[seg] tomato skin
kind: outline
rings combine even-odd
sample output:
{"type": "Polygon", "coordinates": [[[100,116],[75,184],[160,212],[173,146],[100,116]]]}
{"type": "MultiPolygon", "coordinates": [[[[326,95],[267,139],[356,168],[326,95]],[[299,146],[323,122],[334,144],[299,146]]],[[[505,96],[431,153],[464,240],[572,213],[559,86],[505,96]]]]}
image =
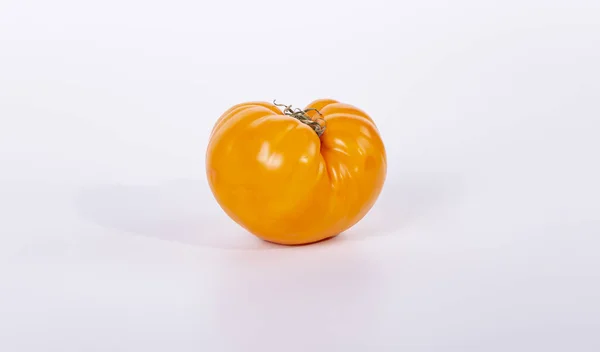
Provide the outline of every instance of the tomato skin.
{"type": "Polygon", "coordinates": [[[211,135],[206,154],[206,171],[209,184],[215,198],[221,207],[233,220],[256,236],[270,242],[288,245],[307,244],[338,235],[360,221],[372,207],[381,192],[386,177],[387,165],[385,148],[378,130],[373,121],[365,112],[353,106],[329,99],[315,100],[306,107],[307,115],[314,120],[323,118],[326,129],[320,137],[311,127],[290,116],[285,115],[276,105],[264,102],[251,102],[239,104],[226,111],[216,122],[211,135]],[[309,109],[318,109],[320,114],[309,109]]]}

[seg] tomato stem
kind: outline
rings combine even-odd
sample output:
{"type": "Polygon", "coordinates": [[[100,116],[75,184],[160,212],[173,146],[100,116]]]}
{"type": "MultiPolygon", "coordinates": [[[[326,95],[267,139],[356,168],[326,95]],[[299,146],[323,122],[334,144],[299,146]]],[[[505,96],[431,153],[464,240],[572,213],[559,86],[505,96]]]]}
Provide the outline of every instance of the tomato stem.
{"type": "Polygon", "coordinates": [[[273,102],[274,106],[283,107],[283,113],[288,116],[292,117],[309,126],[316,132],[319,137],[325,132],[326,127],[326,123],[321,113],[316,109],[312,108],[304,110],[297,108],[292,110],[292,105],[278,104],[275,99],[273,102]],[[306,112],[314,111],[320,116],[313,120],[306,112]]]}

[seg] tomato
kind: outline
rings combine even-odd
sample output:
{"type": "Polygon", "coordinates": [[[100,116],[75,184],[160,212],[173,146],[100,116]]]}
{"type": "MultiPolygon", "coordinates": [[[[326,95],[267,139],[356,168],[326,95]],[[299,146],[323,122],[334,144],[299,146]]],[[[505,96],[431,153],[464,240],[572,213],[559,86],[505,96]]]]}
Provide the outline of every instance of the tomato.
{"type": "Polygon", "coordinates": [[[206,169],[209,185],[216,200],[227,215],[252,234],[267,241],[285,245],[308,244],[338,235],[360,221],[373,206],[381,192],[386,177],[387,165],[385,149],[379,131],[371,117],[359,108],[330,99],[321,99],[311,103],[303,110],[268,102],[248,102],[233,106],[217,120],[211,134],[206,154],[206,169]]]}

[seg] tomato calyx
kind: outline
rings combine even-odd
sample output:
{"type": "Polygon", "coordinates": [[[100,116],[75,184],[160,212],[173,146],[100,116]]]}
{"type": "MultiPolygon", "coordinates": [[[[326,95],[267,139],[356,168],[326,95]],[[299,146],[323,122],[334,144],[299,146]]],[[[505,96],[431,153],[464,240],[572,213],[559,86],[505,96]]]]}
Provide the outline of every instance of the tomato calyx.
{"type": "Polygon", "coordinates": [[[326,127],[326,123],[318,109],[312,109],[314,108],[303,110],[298,108],[292,109],[292,105],[278,104],[274,99],[273,104],[278,107],[283,107],[283,114],[290,117],[294,118],[303,123],[307,125],[313,129],[319,137],[325,132],[326,127]],[[312,119],[307,113],[310,111],[315,111],[319,117],[312,119]]]}

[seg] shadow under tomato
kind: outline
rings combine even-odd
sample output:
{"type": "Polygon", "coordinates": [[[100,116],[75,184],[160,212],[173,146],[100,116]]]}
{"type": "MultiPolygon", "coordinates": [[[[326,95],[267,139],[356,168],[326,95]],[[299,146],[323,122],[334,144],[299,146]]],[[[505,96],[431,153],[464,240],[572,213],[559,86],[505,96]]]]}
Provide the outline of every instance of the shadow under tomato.
{"type": "MultiPolygon", "coordinates": [[[[111,185],[103,185],[82,189],[76,200],[76,207],[82,217],[99,225],[129,233],[196,246],[224,249],[251,250],[262,250],[288,247],[265,242],[251,235],[227,217],[214,200],[208,185],[200,181],[192,180],[177,180],[153,186],[111,185]]],[[[331,242],[367,239],[374,236],[388,235],[422,217],[426,217],[429,211],[443,204],[448,194],[447,184],[418,175],[420,177],[389,180],[377,203],[365,218],[352,228],[340,235],[312,245],[327,245],[331,242]]]]}
{"type": "Polygon", "coordinates": [[[229,219],[216,203],[208,187],[199,181],[191,180],[178,180],[157,185],[145,186],[121,185],[106,185],[91,187],[81,190],[76,201],[77,209],[82,217],[101,226],[133,234],[190,245],[223,249],[259,250],[273,248],[278,246],[260,240],[254,236],[248,235],[246,231],[229,219]]]}

